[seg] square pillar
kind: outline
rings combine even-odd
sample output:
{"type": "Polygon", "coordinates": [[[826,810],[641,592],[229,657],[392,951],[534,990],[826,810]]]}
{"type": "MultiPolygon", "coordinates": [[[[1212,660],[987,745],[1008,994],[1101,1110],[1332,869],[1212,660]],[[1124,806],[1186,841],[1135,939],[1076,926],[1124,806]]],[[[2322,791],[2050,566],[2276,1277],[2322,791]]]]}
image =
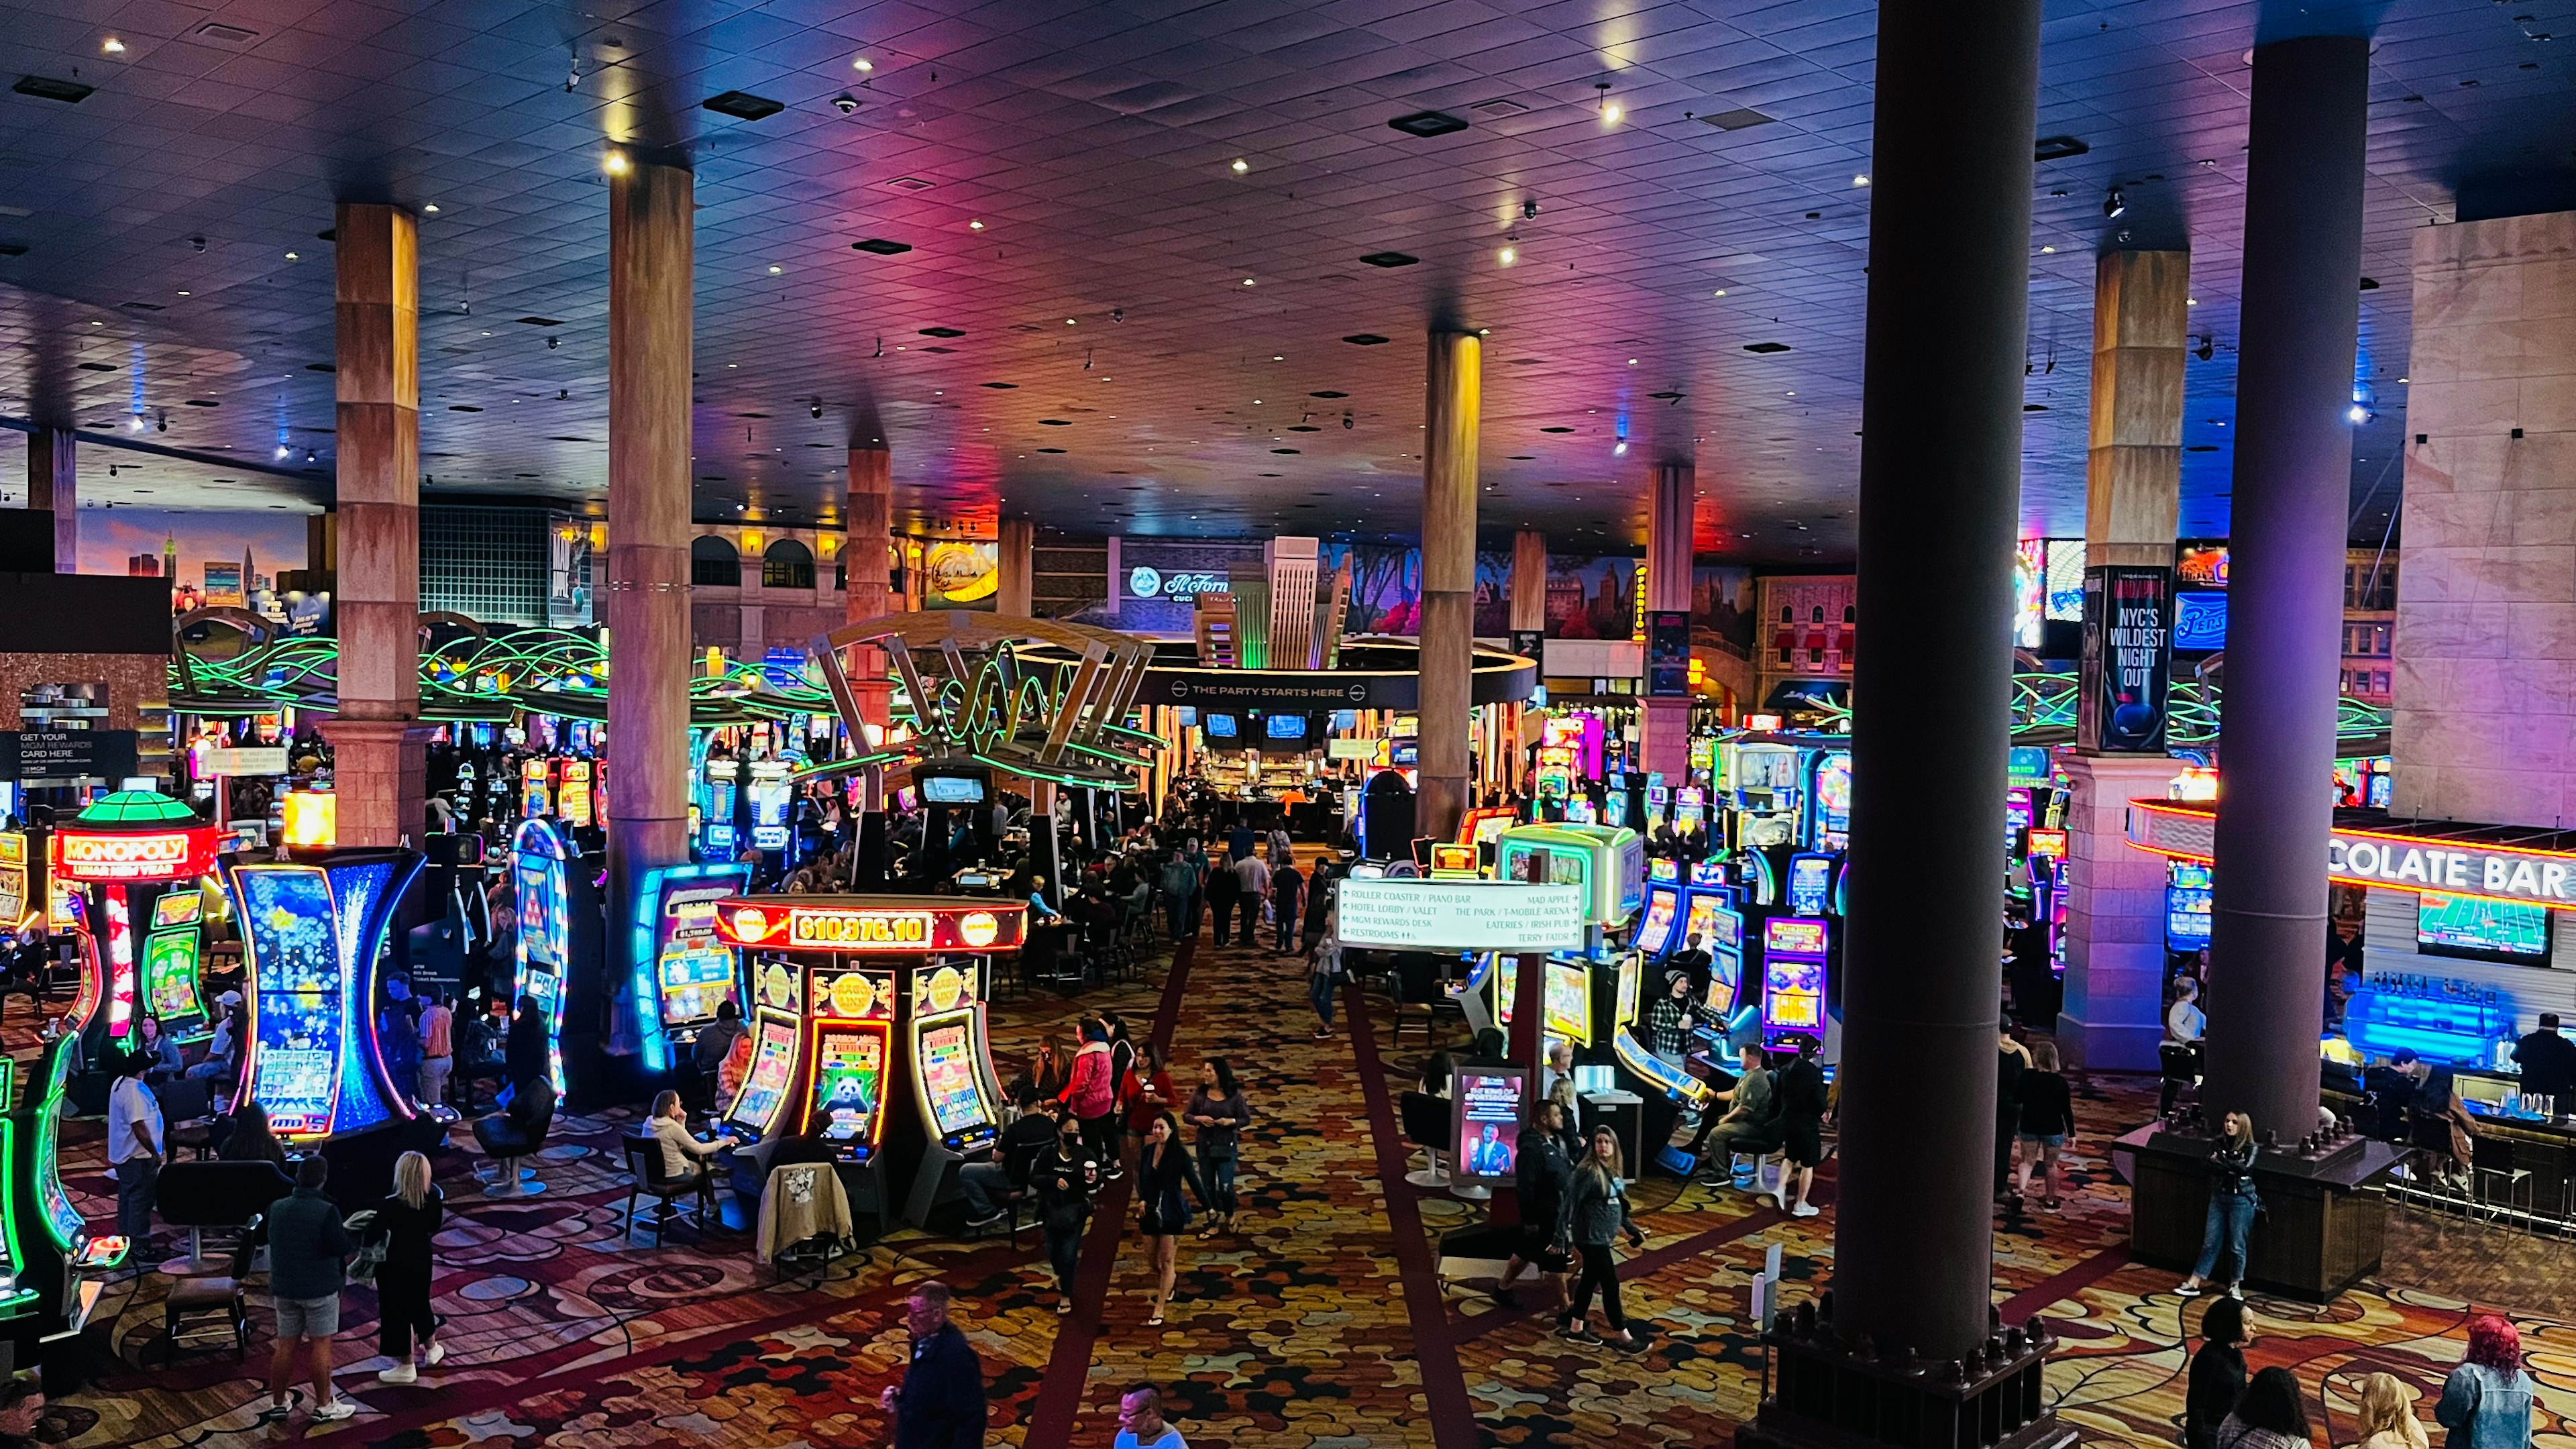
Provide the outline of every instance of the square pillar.
{"type": "Polygon", "coordinates": [[[2056,1039],[2070,1066],[2087,1071],[2153,1071],[2159,1066],[2165,976],[2165,858],[2131,847],[2126,838],[2126,804],[2135,798],[2163,799],[2179,764],[2168,757],[2070,755],[2060,765],[2069,779],[2065,996],[2056,1039]]]}

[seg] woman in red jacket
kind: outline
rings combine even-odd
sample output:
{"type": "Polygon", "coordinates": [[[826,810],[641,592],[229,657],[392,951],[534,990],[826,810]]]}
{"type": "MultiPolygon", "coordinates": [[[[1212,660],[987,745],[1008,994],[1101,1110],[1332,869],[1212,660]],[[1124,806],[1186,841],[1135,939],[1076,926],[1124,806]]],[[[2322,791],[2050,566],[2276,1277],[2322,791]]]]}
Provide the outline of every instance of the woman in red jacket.
{"type": "Polygon", "coordinates": [[[1084,1144],[1103,1167],[1107,1180],[1121,1175],[1117,1154],[1116,1082],[1111,1066],[1106,1031],[1095,1022],[1083,1026],[1083,1043],[1075,1055],[1070,1078],[1060,1098],[1080,1125],[1084,1144]]]}

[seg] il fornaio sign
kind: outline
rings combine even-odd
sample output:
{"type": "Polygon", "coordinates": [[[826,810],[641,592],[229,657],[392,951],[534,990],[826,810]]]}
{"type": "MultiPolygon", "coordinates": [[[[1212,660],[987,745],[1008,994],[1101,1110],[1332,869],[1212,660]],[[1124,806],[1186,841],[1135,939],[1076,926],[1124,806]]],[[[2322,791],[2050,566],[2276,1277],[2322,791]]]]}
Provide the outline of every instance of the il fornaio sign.
{"type": "MultiPolygon", "coordinates": [[[[2576,910],[2576,855],[2498,847],[2385,832],[2335,830],[2327,846],[2328,876],[2337,883],[2426,891],[2576,910]]],[[[2133,846],[2172,858],[2212,862],[2213,811],[2211,806],[2139,799],[2130,803],[2127,834],[2133,846]]]]}

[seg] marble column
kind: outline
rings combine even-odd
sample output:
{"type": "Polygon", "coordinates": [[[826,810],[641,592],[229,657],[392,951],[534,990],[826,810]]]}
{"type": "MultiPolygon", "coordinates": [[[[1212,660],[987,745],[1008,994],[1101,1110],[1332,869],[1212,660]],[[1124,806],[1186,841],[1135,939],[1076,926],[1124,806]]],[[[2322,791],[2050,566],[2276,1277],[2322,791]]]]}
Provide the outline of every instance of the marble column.
{"type": "Polygon", "coordinates": [[[632,980],[631,932],[615,926],[631,919],[644,870],[687,861],[689,615],[693,300],[693,174],[679,166],[638,160],[610,178],[609,537],[606,612],[611,677],[608,706],[611,982],[632,980]]]}
{"type": "MultiPolygon", "coordinates": [[[[2177,525],[2191,256],[2185,251],[2108,251],[2097,258],[2086,505],[2086,565],[2170,570],[2177,525]]],[[[2070,779],[2065,995],[2057,1038],[2071,1065],[2087,1070],[2154,1070],[2158,1065],[2165,966],[2164,861],[2127,845],[2126,802],[2141,796],[2162,797],[2176,766],[2160,749],[2148,756],[2080,749],[2060,765],[2070,779]]],[[[2091,698],[2098,681],[2089,673],[2081,684],[2091,698]]]]}
{"type": "Polygon", "coordinates": [[[999,523],[997,613],[1014,617],[1030,617],[1033,607],[1035,527],[1031,519],[1006,517],[999,523]]]}
{"type": "Polygon", "coordinates": [[[77,442],[72,428],[39,427],[28,434],[27,508],[53,510],[54,573],[78,573],[78,531],[77,442]]]}
{"type": "Polygon", "coordinates": [[[1990,1323],[1993,1207],[1987,1167],[1992,1139],[2001,939],[1995,873],[2005,803],[2013,565],[2018,514],[2040,0],[1956,6],[1941,0],[1884,0],[1879,10],[1858,530],[1857,603],[1873,634],[1854,671],[1852,875],[1872,885],[1852,893],[1845,945],[1840,1171],[1833,1281],[1836,1341],[1954,1361],[1985,1343],[1990,1323]],[[1937,781],[1920,773],[1925,758],[1946,762],[1937,781]]]}
{"type": "Polygon", "coordinates": [[[337,716],[320,727],[333,749],[338,843],[343,846],[389,846],[424,834],[425,742],[433,730],[419,720],[418,675],[419,602],[417,252],[416,219],[393,205],[343,202],[337,208],[335,241],[337,505],[341,555],[334,602],[339,645],[337,716]]]}
{"type": "MultiPolygon", "coordinates": [[[[848,452],[848,492],[844,515],[846,531],[840,554],[844,572],[845,622],[859,622],[894,611],[890,598],[891,454],[884,444],[851,447],[848,452]]],[[[892,686],[885,679],[887,664],[883,651],[866,645],[843,662],[864,721],[882,728],[886,724],[892,686]]]]}
{"type": "Polygon", "coordinates": [[[2231,540],[2230,631],[2219,750],[2223,780],[2214,830],[2212,941],[2203,1103],[2211,1119],[2228,1110],[2249,1112],[2256,1130],[2292,1143],[2314,1129],[2319,1096],[2328,852],[2340,676],[2340,629],[2352,452],[2349,420],[2357,345],[2369,42],[2361,36],[2310,36],[2258,46],[2252,66],[2231,540]]]}
{"type": "Polygon", "coordinates": [[[1481,402],[1481,343],[1474,333],[1439,331],[1429,336],[1422,518],[1422,599],[1418,665],[1418,785],[1415,834],[1445,839],[1454,837],[1461,815],[1470,802],[1469,718],[1471,708],[1475,541],[1477,521],[1478,442],[1481,402]]]}
{"type": "MultiPolygon", "coordinates": [[[[1658,463],[1650,485],[1644,609],[1689,611],[1691,603],[1691,572],[1694,558],[1695,472],[1691,462],[1658,463]]],[[[1664,774],[1666,785],[1678,786],[1687,780],[1691,701],[1686,697],[1641,699],[1641,759],[1647,772],[1664,774]]]]}

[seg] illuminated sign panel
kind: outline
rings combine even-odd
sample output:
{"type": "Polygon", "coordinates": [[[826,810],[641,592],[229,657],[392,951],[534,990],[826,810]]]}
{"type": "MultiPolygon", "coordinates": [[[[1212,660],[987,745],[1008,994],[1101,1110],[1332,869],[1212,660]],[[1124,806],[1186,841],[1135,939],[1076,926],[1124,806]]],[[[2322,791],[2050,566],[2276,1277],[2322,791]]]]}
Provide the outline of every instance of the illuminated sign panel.
{"type": "MultiPolygon", "coordinates": [[[[2576,910],[2576,854],[2521,849],[2384,832],[2340,829],[2332,831],[2327,848],[2328,878],[2340,884],[2434,891],[2449,895],[2539,905],[2561,910],[2576,910]]],[[[2126,836],[2134,847],[2178,860],[2212,862],[2213,810],[2184,808],[2166,801],[2138,800],[2129,805],[2126,836]]]]}
{"type": "Polygon", "coordinates": [[[1338,884],[1340,938],[1344,944],[1393,949],[1532,952],[1581,949],[1585,941],[1587,889],[1581,885],[1353,878],[1338,884]]]}
{"type": "Polygon", "coordinates": [[[104,882],[188,879],[208,873],[214,867],[220,832],[212,826],[170,831],[136,832],[88,832],[66,827],[53,837],[57,875],[67,880],[104,882]]]}
{"type": "Polygon", "coordinates": [[[1025,935],[1026,905],[989,901],[949,905],[905,900],[901,905],[804,903],[812,898],[733,898],[716,907],[715,924],[719,935],[728,946],[810,950],[846,954],[1017,949],[1025,935]]]}

